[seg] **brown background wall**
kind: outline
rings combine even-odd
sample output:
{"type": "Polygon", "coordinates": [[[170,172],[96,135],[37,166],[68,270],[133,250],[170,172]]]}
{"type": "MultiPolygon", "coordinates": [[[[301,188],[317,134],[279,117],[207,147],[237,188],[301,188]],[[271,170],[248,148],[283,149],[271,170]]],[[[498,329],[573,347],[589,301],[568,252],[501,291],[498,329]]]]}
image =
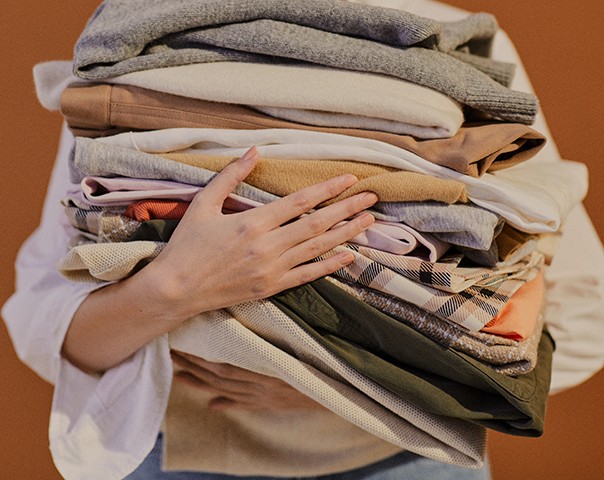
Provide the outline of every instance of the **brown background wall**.
{"type": "MultiPolygon", "coordinates": [[[[2,242],[0,304],[7,299],[13,288],[13,263],[18,247],[38,222],[46,183],[53,159],[61,121],[58,113],[48,113],[36,103],[30,68],[39,61],[70,58],[73,43],[98,2],[91,0],[42,2],[31,0],[10,0],[5,2],[0,26],[3,33],[1,85],[2,111],[0,132],[3,172],[1,178],[2,216],[5,226],[2,242]]],[[[600,166],[603,99],[601,85],[604,69],[601,51],[601,23],[604,13],[602,0],[584,0],[580,2],[533,0],[510,0],[498,2],[467,0],[450,0],[452,4],[474,11],[484,10],[495,14],[514,41],[526,65],[563,157],[586,162],[591,170],[591,190],[585,202],[602,239],[604,233],[604,213],[601,208],[604,167],[600,166]]],[[[587,383],[552,398],[549,405],[546,434],[541,439],[524,439],[491,434],[490,448],[495,480],[518,479],[528,480],[559,479],[595,480],[601,478],[604,471],[604,454],[600,434],[604,421],[604,373],[600,373],[587,383]]],[[[50,387],[19,362],[14,353],[4,326],[0,326],[0,429],[0,478],[20,480],[52,480],[60,478],[52,464],[47,446],[47,424],[52,391],[50,387]]]]}

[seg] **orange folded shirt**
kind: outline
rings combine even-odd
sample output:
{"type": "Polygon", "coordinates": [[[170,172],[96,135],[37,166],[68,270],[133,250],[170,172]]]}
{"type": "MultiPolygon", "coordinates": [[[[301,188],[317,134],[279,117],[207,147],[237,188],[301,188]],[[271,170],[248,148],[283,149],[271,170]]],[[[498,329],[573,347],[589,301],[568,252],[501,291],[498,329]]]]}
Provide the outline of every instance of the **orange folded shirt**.
{"type": "Polygon", "coordinates": [[[516,340],[524,340],[531,336],[535,329],[544,298],[545,288],[544,275],[542,270],[534,279],[526,283],[516,291],[505,305],[503,309],[488,323],[481,330],[481,332],[490,333],[516,340]]]}
{"type": "Polygon", "coordinates": [[[124,214],[126,216],[142,222],[154,219],[181,219],[189,206],[189,202],[166,200],[153,200],[143,200],[130,204],[127,208],[124,214]]]}

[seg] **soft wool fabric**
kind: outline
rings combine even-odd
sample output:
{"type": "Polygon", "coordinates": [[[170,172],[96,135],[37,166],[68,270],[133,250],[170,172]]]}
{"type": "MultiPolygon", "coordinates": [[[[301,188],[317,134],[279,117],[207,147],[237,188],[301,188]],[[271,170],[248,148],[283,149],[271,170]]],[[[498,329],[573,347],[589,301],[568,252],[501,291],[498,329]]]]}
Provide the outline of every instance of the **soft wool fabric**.
{"type": "Polygon", "coordinates": [[[88,141],[105,145],[109,144],[149,152],[167,152],[186,149],[185,153],[217,154],[235,157],[240,156],[252,145],[257,145],[260,156],[273,158],[350,160],[374,163],[461,181],[465,184],[469,199],[475,203],[501,215],[517,229],[531,233],[555,232],[570,210],[585,196],[587,189],[587,174],[585,165],[577,162],[561,161],[554,164],[547,162],[525,162],[512,168],[474,178],[428,162],[410,152],[379,141],[334,134],[286,129],[241,130],[188,129],[184,128],[114,135],[94,140],[80,138],[76,139],[76,150],[88,141]]]}
{"type": "MultiPolygon", "coordinates": [[[[364,191],[376,192],[380,202],[425,201],[437,201],[449,204],[467,201],[464,184],[458,181],[440,179],[421,173],[407,172],[392,168],[356,162],[321,160],[302,160],[273,159],[264,157],[258,160],[253,170],[245,179],[247,183],[260,189],[282,197],[331,178],[348,173],[353,174],[360,180],[344,192],[320,205],[330,204],[364,191]]],[[[217,172],[221,170],[231,162],[233,158],[227,157],[173,153],[161,155],[171,160],[217,172]]]]}
{"type": "MultiPolygon", "coordinates": [[[[244,106],[193,99],[130,86],[111,85],[97,85],[86,87],[74,87],[65,89],[61,101],[61,111],[73,132],[80,136],[96,137],[125,130],[153,130],[178,127],[228,128],[236,129],[289,128],[342,134],[379,140],[410,151],[429,161],[472,176],[480,176],[486,172],[507,168],[532,158],[545,145],[545,137],[529,127],[518,123],[466,124],[451,137],[434,140],[419,140],[411,135],[395,135],[381,125],[367,123],[359,128],[332,128],[339,125],[316,127],[304,124],[304,114],[290,115],[296,122],[276,119],[244,106]]],[[[201,71],[197,76],[192,68],[205,65],[192,65],[179,68],[185,70],[166,83],[167,87],[204,77],[204,82],[194,82],[204,88],[227,87],[224,81],[213,81],[201,71]]],[[[274,92],[295,84],[292,80],[271,88],[269,82],[235,74],[233,78],[244,80],[247,86],[270,88],[269,98],[275,98],[274,92]]],[[[368,109],[373,107],[372,99],[365,93],[380,90],[379,84],[369,88],[360,85],[345,98],[360,99],[362,94],[362,107],[368,109]]],[[[395,105],[394,94],[385,93],[379,97],[388,100],[388,107],[379,105],[381,113],[395,105]]],[[[302,112],[294,109],[273,109],[261,108],[277,117],[284,112],[302,112]]],[[[155,70],[155,81],[171,69],[155,70]]],[[[324,92],[325,88],[317,84],[313,92],[324,92]]],[[[234,89],[233,81],[228,81],[228,91],[234,89]]],[[[323,105],[329,105],[328,99],[321,98],[323,105]]],[[[241,67],[250,64],[225,64],[241,67]]],[[[207,67],[215,67],[222,64],[208,64],[207,67]]],[[[342,118],[342,114],[334,114],[334,118],[342,118]]],[[[420,110],[430,109],[428,104],[420,110]]],[[[298,93],[292,92],[294,99],[298,93]]]]}
{"type": "MultiPolygon", "coordinates": [[[[210,29],[189,31],[167,39],[164,48],[158,49],[165,59],[173,59],[156,67],[207,61],[204,54],[208,49],[207,44],[232,50],[265,55],[261,60],[273,57],[284,57],[337,68],[385,74],[432,88],[447,95],[463,104],[497,118],[531,124],[538,110],[537,100],[533,95],[508,89],[477,69],[449,55],[433,50],[411,47],[403,49],[358,38],[348,37],[298,25],[270,20],[257,20],[252,22],[226,25],[210,29]],[[175,49],[173,56],[168,52],[171,48],[175,49]],[[430,72],[429,76],[422,72],[430,72]]],[[[216,53],[212,47],[212,55],[216,53]]]]}
{"type": "Polygon", "coordinates": [[[376,218],[381,220],[402,222],[421,232],[430,233],[439,239],[455,245],[478,250],[488,250],[492,244],[496,235],[501,229],[503,225],[502,218],[486,209],[470,203],[466,204],[444,204],[436,202],[395,202],[391,203],[376,203],[370,211],[376,218]]]}
{"type": "Polygon", "coordinates": [[[272,19],[311,27],[346,35],[351,35],[401,47],[415,45],[447,51],[466,45],[470,48],[471,52],[486,55],[498,26],[493,16],[486,14],[475,14],[456,22],[442,23],[397,9],[391,9],[330,0],[295,0],[285,4],[278,0],[246,0],[240,1],[218,0],[173,1],[167,4],[156,0],[137,0],[126,2],[115,0],[106,0],[91,17],[76,44],[74,66],[76,72],[83,77],[94,78],[114,75],[117,68],[102,64],[113,64],[136,57],[145,47],[167,35],[197,28],[251,21],[258,19],[272,19]]]}
{"type": "MultiPolygon", "coordinates": [[[[257,20],[252,22],[226,25],[204,30],[188,31],[165,39],[166,44],[154,46],[143,55],[126,61],[130,70],[111,69],[109,77],[132,71],[166,67],[192,63],[201,63],[221,61],[244,61],[269,62],[275,57],[284,57],[337,68],[384,74],[423,85],[443,93],[463,104],[497,118],[529,124],[533,122],[538,109],[537,99],[531,94],[510,90],[477,69],[449,55],[433,50],[411,47],[402,49],[363,39],[344,36],[293,24],[268,20],[257,20]],[[430,75],[421,74],[429,70],[430,75]]],[[[78,75],[88,75],[80,69],[78,75]]]]}

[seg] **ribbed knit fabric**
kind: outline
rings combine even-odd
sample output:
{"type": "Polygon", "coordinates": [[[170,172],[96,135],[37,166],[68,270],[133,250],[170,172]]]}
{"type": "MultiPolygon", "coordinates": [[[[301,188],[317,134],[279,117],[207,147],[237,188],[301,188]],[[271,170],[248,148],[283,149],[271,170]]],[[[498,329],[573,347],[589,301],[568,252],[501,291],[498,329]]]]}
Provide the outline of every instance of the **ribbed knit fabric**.
{"type": "MultiPolygon", "coordinates": [[[[232,24],[206,30],[186,32],[167,41],[168,47],[176,49],[174,55],[176,63],[167,63],[156,67],[195,62],[204,62],[204,52],[208,44],[232,50],[252,52],[268,56],[285,57],[331,67],[383,74],[410,81],[434,89],[447,95],[463,104],[497,118],[528,124],[533,122],[538,110],[538,102],[534,95],[508,89],[477,69],[447,54],[433,50],[414,47],[402,49],[371,41],[339,35],[289,23],[266,20],[257,20],[249,23],[232,24]],[[188,56],[188,62],[183,61],[188,56]]],[[[166,49],[161,49],[164,58],[171,58],[166,49]]]]}
{"type": "Polygon", "coordinates": [[[133,71],[184,64],[222,61],[271,61],[275,58],[289,58],[317,64],[352,70],[380,73],[411,81],[444,93],[466,105],[499,118],[531,124],[537,112],[537,101],[533,95],[509,90],[473,66],[444,53],[465,46],[486,52],[497,27],[494,17],[478,13],[458,22],[442,24],[398,10],[358,5],[346,2],[319,0],[308,2],[294,1],[285,6],[276,0],[264,2],[249,0],[242,2],[218,1],[185,3],[180,1],[163,6],[152,0],[127,3],[106,1],[90,20],[75,47],[74,70],[80,76],[97,80],[133,71]]]}

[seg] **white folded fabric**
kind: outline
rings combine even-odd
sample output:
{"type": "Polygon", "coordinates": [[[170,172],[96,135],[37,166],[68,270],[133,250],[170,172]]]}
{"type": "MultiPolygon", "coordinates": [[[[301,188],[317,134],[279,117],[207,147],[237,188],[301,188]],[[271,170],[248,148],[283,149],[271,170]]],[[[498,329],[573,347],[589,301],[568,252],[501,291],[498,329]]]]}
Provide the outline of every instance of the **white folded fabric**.
{"type": "MultiPolygon", "coordinates": [[[[241,63],[237,62],[215,62],[146,70],[107,79],[107,83],[129,85],[191,98],[250,106],[276,117],[313,125],[367,129],[412,135],[421,138],[441,138],[453,136],[464,121],[463,111],[459,103],[440,92],[414,83],[383,75],[310,65],[241,63]]],[[[50,109],[59,109],[60,95],[67,86],[83,81],[72,74],[70,62],[44,62],[33,68],[36,88],[41,104],[50,109]]]]}
{"type": "Polygon", "coordinates": [[[151,153],[179,151],[236,157],[242,155],[251,145],[256,145],[260,155],[273,158],[351,160],[384,165],[411,171],[429,174],[441,178],[451,178],[464,183],[470,200],[476,204],[499,214],[512,225],[520,230],[531,233],[556,232],[571,209],[583,199],[587,191],[587,167],[582,163],[563,160],[552,162],[528,162],[500,171],[486,174],[477,179],[429,162],[406,150],[375,140],[327,133],[286,129],[244,130],[181,128],[135,133],[131,132],[97,139],[95,141],[151,153]]]}

